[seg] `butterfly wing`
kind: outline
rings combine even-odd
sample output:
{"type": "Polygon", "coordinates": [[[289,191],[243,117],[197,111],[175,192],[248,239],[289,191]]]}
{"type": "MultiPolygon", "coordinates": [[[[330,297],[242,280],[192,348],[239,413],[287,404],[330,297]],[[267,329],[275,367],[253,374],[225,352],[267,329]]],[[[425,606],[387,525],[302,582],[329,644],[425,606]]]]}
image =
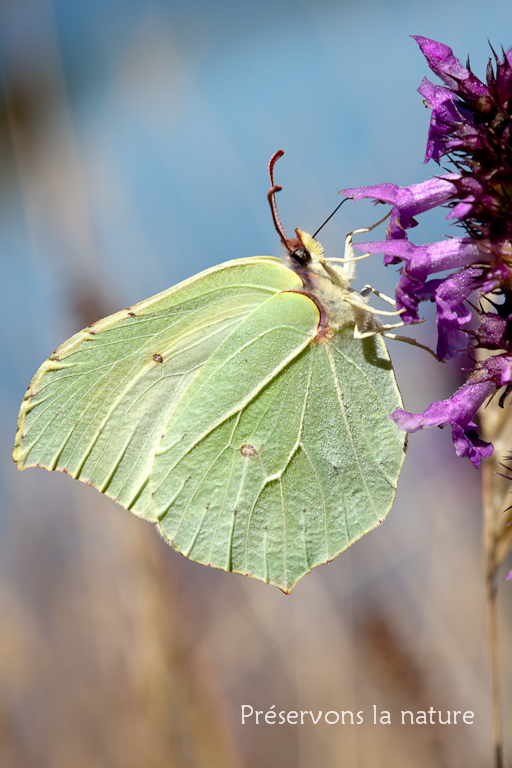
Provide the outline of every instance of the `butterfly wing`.
{"type": "Polygon", "coordinates": [[[299,446],[311,374],[310,348],[318,331],[319,312],[315,303],[302,294],[290,292],[275,295],[263,305],[221,345],[197,377],[170,420],[157,450],[151,474],[151,488],[162,533],[175,547],[196,561],[257,577],[287,589],[283,549],[290,546],[293,558],[302,544],[296,541],[296,525],[300,517],[300,508],[283,506],[281,483],[299,446]]]}
{"type": "Polygon", "coordinates": [[[92,325],[62,345],[36,373],[21,407],[14,457],[20,467],[37,466],[63,471],[95,487],[134,513],[156,522],[163,536],[177,549],[195,561],[257,577],[288,592],[313,566],[331,559],[383,519],[393,501],[404,452],[404,433],[387,417],[401,402],[384,342],[377,336],[362,341],[353,339],[353,328],[346,328],[331,338],[317,338],[319,311],[314,301],[300,293],[301,280],[277,260],[264,257],[227,262],[140,304],[92,325]]]}
{"type": "Polygon", "coordinates": [[[148,483],[156,449],[171,415],[198,372],[219,346],[258,306],[279,292],[300,287],[300,280],[276,259],[263,257],[228,262],[205,272],[150,299],[98,322],[69,339],[41,366],[29,386],[20,410],[13,457],[20,468],[39,466],[64,472],[96,488],[138,515],[152,520],[156,518],[148,483]]]}
{"type": "Polygon", "coordinates": [[[326,559],[330,559],[385,519],[395,497],[398,478],[404,460],[406,436],[388,416],[402,402],[385,343],[378,334],[363,340],[353,339],[353,327],[346,327],[336,334],[333,339],[312,350],[316,356],[311,388],[310,407],[305,416],[303,440],[304,458],[315,471],[310,473],[314,496],[321,500],[327,534],[325,540],[326,559]]]}
{"type": "Polygon", "coordinates": [[[347,328],[328,341],[310,340],[299,353],[287,357],[280,348],[273,362],[268,335],[274,329],[273,344],[284,332],[285,319],[292,317],[299,328],[314,304],[298,294],[284,293],[262,307],[251,319],[255,324],[248,337],[267,340],[260,353],[256,342],[250,352],[242,326],[202,370],[172,418],[158,447],[150,479],[162,534],[180,551],[199,562],[253,576],[290,592],[297,581],[314,566],[329,561],[384,519],[393,501],[404,454],[404,434],[389,418],[389,413],[401,402],[384,341],[379,336],[361,341],[353,339],[353,329],[347,328]],[[218,403],[225,397],[229,408],[218,403]]]}

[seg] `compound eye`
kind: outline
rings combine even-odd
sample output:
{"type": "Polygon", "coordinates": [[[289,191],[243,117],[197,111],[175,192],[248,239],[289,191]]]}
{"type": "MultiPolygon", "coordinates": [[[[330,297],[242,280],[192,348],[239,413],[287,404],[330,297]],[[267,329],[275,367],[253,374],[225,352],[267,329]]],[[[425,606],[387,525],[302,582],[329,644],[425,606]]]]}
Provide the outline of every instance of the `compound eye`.
{"type": "Polygon", "coordinates": [[[308,250],[304,248],[298,248],[291,254],[291,258],[301,264],[307,264],[311,262],[311,256],[308,250]]]}

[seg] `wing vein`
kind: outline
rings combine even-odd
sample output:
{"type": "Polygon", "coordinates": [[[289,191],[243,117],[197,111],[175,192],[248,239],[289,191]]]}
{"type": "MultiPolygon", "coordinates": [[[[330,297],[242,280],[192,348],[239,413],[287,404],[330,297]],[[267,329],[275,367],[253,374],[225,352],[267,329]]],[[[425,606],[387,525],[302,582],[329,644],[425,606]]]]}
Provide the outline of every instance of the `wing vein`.
{"type": "Polygon", "coordinates": [[[352,449],[357,468],[361,478],[362,484],[365,489],[370,504],[375,514],[378,515],[366,478],[365,474],[361,465],[360,459],[356,449],[343,401],[341,389],[337,371],[329,347],[325,345],[325,348],[331,369],[337,397],[352,449]]]}

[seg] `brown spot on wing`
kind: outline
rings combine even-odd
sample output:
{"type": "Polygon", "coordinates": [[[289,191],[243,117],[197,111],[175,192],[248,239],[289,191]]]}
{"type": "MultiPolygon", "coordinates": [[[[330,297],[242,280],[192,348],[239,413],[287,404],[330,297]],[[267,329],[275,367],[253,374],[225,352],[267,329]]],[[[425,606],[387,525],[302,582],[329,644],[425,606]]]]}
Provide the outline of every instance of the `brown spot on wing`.
{"type": "Polygon", "coordinates": [[[243,444],[240,449],[240,453],[246,458],[251,458],[255,457],[259,455],[259,451],[255,447],[250,444],[243,444]]]}

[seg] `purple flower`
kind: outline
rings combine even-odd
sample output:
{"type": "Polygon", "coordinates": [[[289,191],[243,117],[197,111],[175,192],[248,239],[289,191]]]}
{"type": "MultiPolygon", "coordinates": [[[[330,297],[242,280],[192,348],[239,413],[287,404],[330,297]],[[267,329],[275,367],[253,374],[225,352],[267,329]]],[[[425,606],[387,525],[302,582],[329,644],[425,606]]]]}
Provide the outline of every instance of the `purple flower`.
{"type": "Polygon", "coordinates": [[[444,154],[446,148],[455,149],[461,146],[461,140],[450,135],[454,126],[464,112],[469,124],[472,119],[471,113],[464,110],[457,102],[457,97],[445,88],[432,84],[425,77],[418,91],[423,96],[427,105],[433,110],[427,143],[427,147],[424,162],[426,163],[431,159],[438,161],[444,154]]]}
{"type": "Polygon", "coordinates": [[[479,438],[477,426],[473,421],[474,414],[484,402],[493,396],[498,388],[509,385],[512,381],[512,355],[497,355],[482,362],[480,366],[474,370],[469,380],[449,399],[432,403],[426,410],[419,414],[412,414],[402,409],[396,409],[391,416],[397,425],[406,431],[411,433],[421,429],[435,426],[442,427],[450,424],[457,455],[469,457],[475,467],[479,466],[481,458],[490,456],[493,450],[493,446],[479,438]]]}
{"type": "Polygon", "coordinates": [[[449,47],[441,43],[419,36],[413,36],[425,57],[430,68],[448,87],[452,93],[460,96],[471,104],[478,105],[478,112],[492,112],[492,101],[489,95],[487,86],[474,75],[469,68],[462,66],[449,47]]]}
{"type": "Polygon", "coordinates": [[[491,445],[478,438],[477,426],[472,420],[475,412],[486,399],[494,393],[495,387],[493,383],[489,381],[474,383],[467,383],[448,400],[433,402],[423,413],[415,415],[401,409],[396,409],[391,417],[399,427],[411,433],[421,429],[435,426],[442,427],[450,424],[457,455],[462,456],[468,456],[474,465],[478,467],[482,457],[490,456],[493,449],[491,445]]]}
{"type": "Polygon", "coordinates": [[[480,261],[485,262],[489,260],[489,255],[481,253],[475,243],[468,238],[454,238],[423,246],[419,246],[403,239],[369,243],[360,243],[356,246],[365,252],[385,254],[384,263],[404,262],[396,289],[397,309],[403,309],[402,318],[406,323],[416,322],[420,319],[418,309],[420,302],[427,300],[434,300],[438,308],[437,319],[439,335],[437,352],[440,359],[447,359],[455,356],[467,348],[467,336],[460,331],[460,327],[471,319],[471,311],[462,303],[482,284],[484,277],[484,270],[472,268],[473,263],[480,261]],[[466,267],[446,279],[429,280],[430,275],[450,269],[466,267]]]}
{"type": "Polygon", "coordinates": [[[447,400],[433,403],[422,414],[414,415],[400,409],[391,417],[409,433],[426,427],[451,425],[457,454],[469,457],[475,466],[492,452],[492,446],[480,440],[474,418],[479,407],[499,389],[505,386],[500,405],[512,386],[512,50],[488,64],[485,84],[469,68],[462,65],[448,46],[422,37],[415,37],[431,69],[444,83],[440,86],[423,79],[419,91],[432,112],[425,159],[452,163],[453,172],[407,187],[388,184],[344,190],[343,194],[356,200],[366,197],[393,207],[385,242],[358,243],[362,251],[384,253],[384,264],[401,264],[395,299],[405,323],[418,322],[420,304],[425,301],[436,302],[438,336],[437,353],[441,361],[481,348],[497,352],[494,357],[477,363],[466,384],[447,400]],[[465,229],[465,235],[423,245],[415,245],[408,240],[408,230],[418,225],[417,216],[440,205],[449,209],[447,218],[465,229]],[[475,295],[488,303],[474,312],[468,300],[475,295]],[[473,318],[479,323],[476,331],[467,326],[473,318]],[[483,297],[492,290],[493,302],[483,297]]]}
{"type": "Polygon", "coordinates": [[[449,174],[408,187],[400,187],[394,184],[388,183],[367,187],[342,190],[342,194],[355,200],[359,200],[363,198],[372,198],[378,202],[394,205],[388,229],[388,239],[406,239],[406,229],[417,226],[418,222],[412,217],[450,201],[456,193],[456,188],[453,181],[459,178],[457,174],[449,174]]]}

